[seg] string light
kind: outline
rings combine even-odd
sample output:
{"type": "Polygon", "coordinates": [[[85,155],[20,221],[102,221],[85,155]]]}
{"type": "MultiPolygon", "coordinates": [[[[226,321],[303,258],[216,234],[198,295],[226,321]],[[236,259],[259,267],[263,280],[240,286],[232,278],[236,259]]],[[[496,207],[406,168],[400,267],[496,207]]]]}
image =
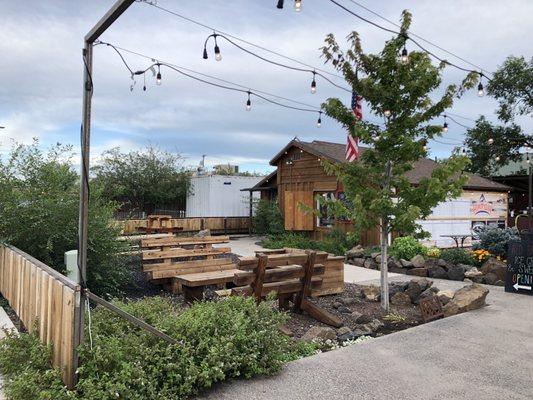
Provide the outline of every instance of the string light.
{"type": "Polygon", "coordinates": [[[246,111],[250,111],[252,107],[251,104],[251,93],[252,92],[248,91],[248,98],[246,104],[246,111]]]}
{"type": "Polygon", "coordinates": [[[384,111],[384,116],[388,118],[389,116],[390,118],[391,112],[391,111],[387,109],[385,110],[384,111]]]}
{"type": "Polygon", "coordinates": [[[488,144],[491,145],[494,143],[494,139],[493,138],[489,138],[488,140],[488,144]]]}
{"type": "Polygon", "coordinates": [[[322,121],[321,118],[322,113],[320,110],[319,115],[317,122],[317,128],[320,128],[321,126],[322,121]]]}
{"type": "Polygon", "coordinates": [[[216,35],[214,37],[215,45],[214,49],[215,57],[216,61],[220,61],[222,60],[222,56],[220,50],[220,49],[217,42],[216,35]]]}
{"type": "Polygon", "coordinates": [[[295,0],[294,7],[296,12],[300,12],[302,7],[302,0],[295,0]]]}
{"type": "Polygon", "coordinates": [[[500,160],[500,156],[496,156],[495,159],[495,161],[499,162],[500,160]]]}
{"type": "Polygon", "coordinates": [[[156,78],[156,83],[159,87],[161,85],[162,77],[160,70],[160,64],[157,64],[158,68],[158,72],[156,78]]]}
{"type": "Polygon", "coordinates": [[[448,132],[448,124],[446,120],[447,116],[445,115],[444,115],[444,123],[442,129],[442,130],[444,133],[448,132]]]}
{"type": "Polygon", "coordinates": [[[311,93],[314,94],[315,94],[317,89],[316,88],[316,82],[315,78],[316,74],[317,73],[313,72],[313,79],[311,85],[311,93]]]}
{"type": "Polygon", "coordinates": [[[278,0],[277,7],[279,9],[283,9],[284,4],[284,0],[278,0]]]}
{"type": "Polygon", "coordinates": [[[400,62],[405,65],[406,63],[407,65],[409,61],[409,57],[408,52],[405,46],[404,44],[404,46],[401,53],[400,62]]]}

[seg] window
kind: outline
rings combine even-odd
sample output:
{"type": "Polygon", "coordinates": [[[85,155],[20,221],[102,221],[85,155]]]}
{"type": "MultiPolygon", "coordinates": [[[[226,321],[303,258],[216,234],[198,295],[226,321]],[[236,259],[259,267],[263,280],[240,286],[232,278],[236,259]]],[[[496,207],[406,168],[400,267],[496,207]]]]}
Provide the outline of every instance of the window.
{"type": "MultiPolygon", "coordinates": [[[[334,216],[328,213],[328,209],[326,204],[322,204],[317,198],[316,203],[316,209],[318,210],[317,221],[317,227],[329,227],[327,228],[333,227],[335,221],[334,216]]],[[[325,200],[335,200],[335,193],[333,192],[318,193],[325,200]]]]}

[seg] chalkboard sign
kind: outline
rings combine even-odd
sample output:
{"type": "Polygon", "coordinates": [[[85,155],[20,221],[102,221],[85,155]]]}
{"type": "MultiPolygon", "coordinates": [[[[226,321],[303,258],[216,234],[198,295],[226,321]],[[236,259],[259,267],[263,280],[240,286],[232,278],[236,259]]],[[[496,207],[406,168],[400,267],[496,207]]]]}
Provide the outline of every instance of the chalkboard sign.
{"type": "Polygon", "coordinates": [[[508,264],[506,275],[505,290],[507,292],[533,295],[533,240],[526,238],[521,241],[514,241],[509,243],[507,262],[508,264]]]}

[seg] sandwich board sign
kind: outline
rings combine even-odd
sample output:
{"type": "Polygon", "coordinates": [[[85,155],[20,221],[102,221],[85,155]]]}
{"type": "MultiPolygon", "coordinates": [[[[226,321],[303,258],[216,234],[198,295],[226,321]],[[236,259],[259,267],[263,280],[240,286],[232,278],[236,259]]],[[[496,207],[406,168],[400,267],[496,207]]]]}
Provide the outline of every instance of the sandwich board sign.
{"type": "Polygon", "coordinates": [[[529,237],[519,241],[510,242],[508,247],[507,268],[505,286],[505,291],[511,293],[528,294],[533,296],[533,241],[529,237]]]}

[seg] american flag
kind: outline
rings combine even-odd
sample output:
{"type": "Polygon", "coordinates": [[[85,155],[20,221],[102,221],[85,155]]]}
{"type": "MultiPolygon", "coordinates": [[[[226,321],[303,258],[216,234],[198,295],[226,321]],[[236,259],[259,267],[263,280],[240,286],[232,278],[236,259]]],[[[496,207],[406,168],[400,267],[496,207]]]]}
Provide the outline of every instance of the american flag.
{"type": "MultiPolygon", "coordinates": [[[[359,155],[359,141],[357,137],[353,137],[350,133],[347,137],[346,154],[346,158],[348,162],[352,162],[358,159],[359,155]]],[[[358,121],[362,119],[362,97],[358,95],[354,90],[352,96],[352,109],[356,119],[358,121]]]]}

